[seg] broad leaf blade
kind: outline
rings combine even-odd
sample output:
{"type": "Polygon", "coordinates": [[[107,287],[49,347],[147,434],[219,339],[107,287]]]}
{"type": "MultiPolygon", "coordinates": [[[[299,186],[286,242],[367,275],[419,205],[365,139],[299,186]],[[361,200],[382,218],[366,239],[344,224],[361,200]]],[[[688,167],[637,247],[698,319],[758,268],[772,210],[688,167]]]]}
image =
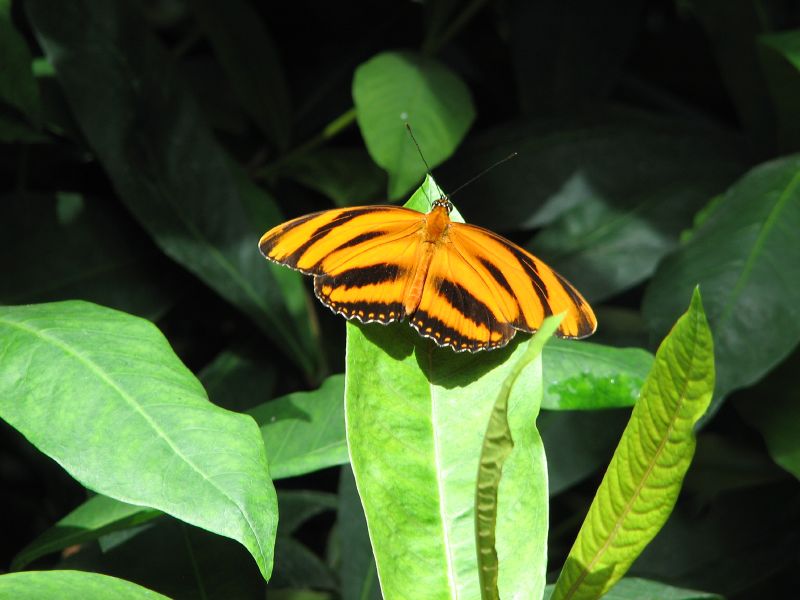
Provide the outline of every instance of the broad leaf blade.
{"type": "Polygon", "coordinates": [[[35,571],[7,574],[0,576],[0,597],[22,600],[39,600],[43,598],[58,598],[64,600],[84,600],[88,598],[113,598],[121,600],[168,600],[168,597],[127,581],[95,573],[65,570],[54,570],[52,571],[35,571]]]}
{"type": "Polygon", "coordinates": [[[200,383],[180,362],[161,333],[148,321],[84,302],[72,301],[49,304],[0,308],[0,405],[2,417],[88,488],[121,501],[164,511],[182,520],[243,543],[254,556],[265,579],[269,577],[277,518],[275,492],[268,475],[269,469],[258,429],[250,417],[226,411],[210,403],[200,383]]]}
{"type": "Polygon", "coordinates": [[[469,90],[457,75],[436,60],[409,53],[385,52],[360,65],[353,80],[353,98],[356,106],[358,123],[370,154],[375,161],[389,173],[389,198],[399,198],[423,177],[426,168],[406,128],[406,123],[410,124],[427,163],[433,168],[448,158],[454,151],[465,135],[475,117],[475,112],[469,90]]]}
{"type": "MultiPolygon", "coordinates": [[[[345,410],[350,458],[364,506],[384,597],[403,597],[409,589],[424,589],[429,597],[480,598],[474,525],[474,505],[480,447],[496,394],[529,341],[521,334],[504,349],[474,354],[459,354],[420,337],[405,322],[389,326],[348,324],[345,410]]],[[[511,395],[508,415],[516,446],[505,465],[498,510],[497,547],[500,567],[499,586],[501,597],[514,593],[536,598],[544,587],[547,525],[547,494],[546,467],[542,444],[534,424],[538,408],[536,382],[540,365],[538,361],[525,369],[511,395]]],[[[408,203],[420,209],[435,188],[430,178],[408,203]]]]}
{"type": "Polygon", "coordinates": [[[552,600],[597,599],[617,582],[662,526],[672,510],[695,449],[694,425],[708,407],[714,387],[714,363],[712,338],[703,311],[699,293],[696,289],[688,312],[680,318],[657,352],[655,364],[647,380],[624,433],[559,577],[552,600]]]}
{"type": "Polygon", "coordinates": [[[800,248],[796,235],[800,228],[800,156],[791,156],[766,163],[752,170],[731,188],[681,248],[661,263],[645,294],[642,309],[653,338],[662,335],[679,312],[682,300],[698,282],[702,288],[709,321],[714,333],[717,370],[717,385],[712,413],[729,391],[754,383],[771,369],[795,347],[800,339],[800,248]]]}
{"type": "Polygon", "coordinates": [[[195,104],[183,88],[172,61],[128,3],[87,0],[66,4],[55,12],[48,1],[34,0],[25,3],[33,27],[55,70],[70,105],[92,149],[110,177],[122,201],[167,255],[203,280],[218,293],[251,317],[308,374],[316,372],[317,352],[311,338],[298,336],[307,318],[294,327],[283,293],[255,248],[259,233],[248,220],[241,201],[241,193],[222,151],[213,138],[195,104]]]}

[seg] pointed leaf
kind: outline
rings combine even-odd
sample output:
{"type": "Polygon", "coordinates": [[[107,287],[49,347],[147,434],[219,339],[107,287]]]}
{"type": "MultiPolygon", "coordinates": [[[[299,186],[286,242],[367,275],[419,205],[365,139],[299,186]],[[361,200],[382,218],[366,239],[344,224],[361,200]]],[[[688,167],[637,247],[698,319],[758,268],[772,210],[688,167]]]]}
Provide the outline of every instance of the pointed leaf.
{"type": "Polygon", "coordinates": [[[624,433],[559,577],[552,600],[596,599],[611,588],[624,574],[632,563],[663,525],[672,510],[695,449],[694,425],[708,407],[714,387],[713,343],[702,307],[699,291],[695,290],[688,312],[680,318],[657,352],[654,367],[647,379],[624,433]]]}
{"type": "MultiPolygon", "coordinates": [[[[531,341],[521,334],[502,350],[461,355],[419,336],[405,322],[388,326],[348,324],[345,410],[350,458],[364,506],[384,598],[403,597],[409,589],[425,589],[427,597],[471,599],[480,598],[474,524],[474,505],[480,449],[497,392],[531,341]]],[[[516,447],[505,464],[498,509],[497,542],[500,597],[517,593],[527,597],[539,597],[544,586],[546,556],[547,508],[546,468],[541,441],[535,427],[540,361],[535,361],[524,370],[510,396],[508,416],[516,447]]],[[[435,184],[429,179],[407,205],[425,206],[435,184]]]]}
{"type": "Polygon", "coordinates": [[[800,228],[800,155],[775,160],[756,167],[730,188],[685,244],[661,263],[645,294],[643,312],[652,336],[662,335],[679,312],[682,300],[697,283],[701,286],[710,324],[714,333],[717,371],[717,386],[711,414],[729,391],[754,383],[785,357],[800,341],[800,248],[796,235],[800,228]]]}
{"type": "Polygon", "coordinates": [[[258,428],[249,416],[228,412],[210,403],[201,384],[177,358],[165,339],[151,323],[110,309],[78,301],[0,308],[0,415],[86,487],[126,503],[159,509],[180,519],[242,543],[255,558],[264,577],[269,578],[277,518],[276,498],[258,428]]]}
{"type": "MultiPolygon", "coordinates": [[[[623,579],[603,596],[603,600],[725,600],[720,595],[675,587],[663,583],[632,577],[623,579]]],[[[554,586],[550,585],[543,600],[550,600],[554,586]]]]}
{"type": "Polygon", "coordinates": [[[355,74],[352,91],[357,113],[357,120],[369,152],[375,162],[389,173],[389,198],[399,198],[422,178],[426,170],[417,150],[406,129],[406,123],[410,124],[427,163],[434,168],[452,154],[465,135],[475,117],[475,112],[469,90],[458,76],[436,60],[410,53],[384,52],[359,66],[355,74]]]}

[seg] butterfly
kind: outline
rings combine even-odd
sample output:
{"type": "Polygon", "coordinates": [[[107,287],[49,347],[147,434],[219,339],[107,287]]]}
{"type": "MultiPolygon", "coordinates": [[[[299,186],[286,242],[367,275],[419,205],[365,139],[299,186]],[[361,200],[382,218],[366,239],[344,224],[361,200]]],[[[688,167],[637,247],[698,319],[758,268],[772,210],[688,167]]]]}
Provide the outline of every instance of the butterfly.
{"type": "Polygon", "coordinates": [[[591,307],[571,284],[536,257],[510,241],[486,229],[450,220],[453,205],[445,195],[434,201],[428,214],[397,206],[368,206],[333,209],[302,216],[277,226],[264,234],[259,243],[260,252],[268,259],[314,277],[314,291],[318,299],[336,313],[361,322],[387,324],[405,319],[419,334],[458,352],[490,350],[505,346],[518,331],[534,333],[547,315],[566,313],[555,335],[565,338],[583,338],[594,333],[597,323],[591,307]]]}

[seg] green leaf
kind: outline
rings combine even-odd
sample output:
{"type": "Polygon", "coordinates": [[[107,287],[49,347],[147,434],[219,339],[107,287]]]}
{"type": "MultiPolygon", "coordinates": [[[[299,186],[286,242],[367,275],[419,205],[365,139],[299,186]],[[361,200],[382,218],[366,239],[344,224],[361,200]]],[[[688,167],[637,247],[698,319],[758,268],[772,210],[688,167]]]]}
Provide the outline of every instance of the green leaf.
{"type": "Polygon", "coordinates": [[[281,490],[278,496],[278,501],[280,518],[278,536],[290,536],[308,520],[320,514],[337,509],[337,497],[332,493],[309,490],[281,490]]]}
{"type": "Polygon", "coordinates": [[[636,558],[664,524],[672,510],[695,449],[694,425],[708,407],[714,387],[714,367],[713,344],[701,303],[699,291],[695,289],[688,312],[680,318],[657,352],[654,367],[647,379],[624,433],[559,577],[552,600],[596,599],[610,589],[624,574],[636,558]]]}
{"type": "MultiPolygon", "coordinates": [[[[602,596],[603,600],[724,600],[721,595],[675,587],[662,583],[639,578],[630,577],[621,580],[606,594],[602,596]]],[[[554,586],[550,585],[543,599],[550,600],[554,586]]]]}
{"type": "MultiPolygon", "coordinates": [[[[496,394],[531,341],[520,333],[506,348],[471,355],[437,347],[403,323],[388,326],[348,324],[345,406],[348,443],[352,465],[364,506],[384,598],[403,597],[408,589],[424,589],[428,597],[480,598],[474,525],[475,490],[481,445],[496,394]]],[[[498,508],[497,541],[500,597],[513,593],[533,597],[541,595],[545,574],[547,522],[547,493],[546,466],[541,441],[534,424],[538,410],[536,381],[541,378],[539,360],[525,369],[510,395],[508,417],[516,447],[505,464],[498,508]]],[[[436,184],[429,178],[406,206],[424,207],[436,184]]]]}
{"type": "Polygon", "coordinates": [[[476,115],[469,90],[457,75],[436,60],[407,52],[383,52],[359,66],[355,74],[352,91],[357,113],[357,119],[368,150],[374,161],[389,173],[388,194],[390,198],[400,198],[427,172],[425,166],[406,128],[406,123],[410,124],[422,152],[430,167],[434,168],[452,154],[465,135],[476,115]]]}
{"type": "Polygon", "coordinates": [[[636,401],[646,376],[653,364],[653,355],[640,348],[619,348],[586,342],[579,342],[554,338],[545,348],[543,354],[543,365],[545,393],[541,408],[551,410],[602,409],[632,406],[636,401]]]}
{"type": "Polygon", "coordinates": [[[702,287],[709,320],[714,334],[717,371],[717,386],[711,415],[730,391],[752,384],[770,370],[795,347],[800,339],[800,279],[800,247],[797,243],[797,233],[800,229],[800,155],[771,161],[753,169],[727,191],[724,198],[694,233],[686,244],[662,262],[645,292],[643,312],[653,338],[663,334],[680,310],[680,302],[698,282],[702,287]]]}
{"type": "Polygon", "coordinates": [[[758,37],[761,64],[775,108],[778,125],[778,140],[782,147],[797,150],[800,146],[800,86],[800,29],[766,34],[758,37]]]}
{"type": "Polygon", "coordinates": [[[94,540],[110,532],[122,530],[147,522],[163,513],[159,511],[129,504],[101,495],[95,495],[67,515],[20,551],[14,558],[11,564],[11,570],[20,570],[41,556],[56,552],[73,545],[81,544],[94,540]]]}
{"type": "Polygon", "coordinates": [[[34,0],[25,3],[32,25],[57,74],[76,119],[101,164],[108,173],[120,198],[167,255],[202,279],[219,294],[246,313],[309,375],[316,371],[317,352],[311,339],[299,334],[303,326],[293,327],[284,293],[270,273],[256,247],[260,232],[248,221],[234,175],[226,163],[226,157],[213,138],[200,113],[175,72],[174,64],[128,3],[87,0],[67,4],[56,12],[46,0],[34,0]]]}
{"type": "Polygon", "coordinates": [[[7,574],[0,576],[0,597],[22,600],[40,600],[44,598],[58,598],[64,600],[83,600],[87,598],[113,598],[121,600],[170,600],[165,596],[130,582],[100,574],[81,571],[54,570],[52,571],[35,571],[7,574]]]}
{"type": "Polygon", "coordinates": [[[15,274],[0,280],[0,303],[19,304],[71,299],[84,299],[155,320],[174,304],[179,290],[174,272],[164,276],[157,276],[160,256],[127,215],[112,203],[69,193],[58,193],[53,196],[22,194],[0,198],[6,220],[14,225],[4,229],[4,241],[15,251],[0,254],[0,272],[15,274]]]}
{"type": "MultiPolygon", "coordinates": [[[[540,362],[542,349],[555,331],[563,318],[563,314],[556,317],[546,318],[522,355],[513,364],[511,371],[503,382],[492,409],[480,453],[475,504],[475,525],[478,567],[482,600],[492,599],[499,600],[498,580],[499,568],[496,546],[496,531],[498,512],[498,496],[504,464],[515,447],[508,420],[508,404],[511,391],[522,371],[535,361],[540,362]]],[[[536,405],[541,403],[543,385],[540,366],[537,380],[533,382],[535,393],[530,394],[536,405]]]]}
{"type": "Polygon", "coordinates": [[[72,301],[20,307],[0,307],[0,415],[86,487],[123,502],[154,508],[243,544],[253,554],[265,579],[269,577],[277,518],[276,500],[259,431],[250,417],[226,411],[210,403],[200,383],[180,362],[161,333],[148,321],[84,302],[72,301]]]}
{"type": "Polygon", "coordinates": [[[311,392],[295,392],[263,404],[248,412],[260,426],[270,466],[271,478],[278,479],[300,475],[336,465],[347,464],[348,458],[344,425],[344,375],[335,375],[326,379],[320,388],[311,392]]]}
{"type": "Polygon", "coordinates": [[[191,0],[191,5],[209,39],[220,62],[227,73],[232,87],[242,105],[269,140],[280,150],[289,146],[292,119],[288,89],[275,46],[259,14],[251,3],[240,0],[229,1],[222,4],[213,0],[191,0]]]}
{"type": "Polygon", "coordinates": [[[2,68],[0,68],[0,103],[12,108],[27,119],[28,125],[38,129],[41,124],[41,107],[38,88],[32,72],[32,57],[26,42],[13,25],[11,11],[11,0],[0,0],[0,56],[2,56],[2,68]]]}
{"type": "Polygon", "coordinates": [[[322,148],[314,152],[302,155],[293,160],[283,167],[281,173],[327,196],[338,206],[348,206],[366,204],[379,196],[386,182],[385,173],[379,169],[364,150],[360,148],[322,148]]]}

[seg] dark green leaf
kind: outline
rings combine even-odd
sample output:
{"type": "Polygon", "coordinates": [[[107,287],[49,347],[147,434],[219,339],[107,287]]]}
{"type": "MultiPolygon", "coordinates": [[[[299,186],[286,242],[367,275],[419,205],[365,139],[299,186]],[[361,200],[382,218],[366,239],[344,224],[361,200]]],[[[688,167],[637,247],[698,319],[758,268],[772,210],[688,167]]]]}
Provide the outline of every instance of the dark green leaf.
{"type": "Polygon", "coordinates": [[[158,277],[157,267],[164,266],[153,246],[113,204],[94,198],[87,199],[75,194],[60,193],[54,196],[22,194],[1,198],[6,222],[14,227],[3,227],[3,238],[15,251],[0,254],[0,272],[15,274],[0,280],[0,303],[15,304],[72,299],[84,299],[153,319],[158,318],[173,304],[179,292],[175,276],[158,277]]]}
{"type": "Polygon", "coordinates": [[[725,197],[692,235],[688,242],[663,262],[647,289],[643,303],[643,311],[653,338],[663,335],[680,309],[681,301],[697,283],[701,285],[715,342],[717,382],[712,412],[730,391],[752,384],[772,368],[796,346],[800,337],[800,248],[796,235],[800,228],[800,157],[793,156],[766,163],[752,170],[727,191],[725,197]]]}
{"type": "Polygon", "coordinates": [[[291,114],[288,90],[276,48],[255,6],[245,0],[231,0],[221,3],[211,0],[191,0],[191,4],[203,28],[208,35],[217,56],[227,73],[231,84],[243,106],[270,141],[279,149],[285,149],[289,144],[291,132],[291,114]]]}
{"type": "Polygon", "coordinates": [[[340,569],[341,591],[343,600],[382,600],[376,567],[371,547],[367,525],[352,470],[349,466],[343,466],[341,471],[338,494],[339,504],[337,525],[340,544],[340,569]]]}
{"type": "Polygon", "coordinates": [[[224,351],[216,357],[212,363],[205,367],[199,376],[210,398],[214,403],[227,409],[242,412],[255,406],[272,397],[277,377],[275,366],[265,360],[258,360],[234,351],[224,351]]]}
{"type": "Polygon", "coordinates": [[[223,154],[208,130],[195,104],[183,88],[169,57],[127,3],[98,0],[80,0],[53,11],[47,0],[33,0],[25,5],[40,41],[55,68],[70,105],[87,139],[111,178],[122,200],[168,255],[201,278],[217,292],[249,315],[307,374],[316,371],[316,352],[310,339],[297,334],[298,328],[292,327],[283,292],[271,276],[256,248],[259,234],[242,209],[239,189],[223,154]]]}
{"type": "Polygon", "coordinates": [[[800,29],[763,35],[758,38],[761,62],[775,109],[778,126],[778,141],[782,148],[797,151],[800,147],[800,29]]]}

